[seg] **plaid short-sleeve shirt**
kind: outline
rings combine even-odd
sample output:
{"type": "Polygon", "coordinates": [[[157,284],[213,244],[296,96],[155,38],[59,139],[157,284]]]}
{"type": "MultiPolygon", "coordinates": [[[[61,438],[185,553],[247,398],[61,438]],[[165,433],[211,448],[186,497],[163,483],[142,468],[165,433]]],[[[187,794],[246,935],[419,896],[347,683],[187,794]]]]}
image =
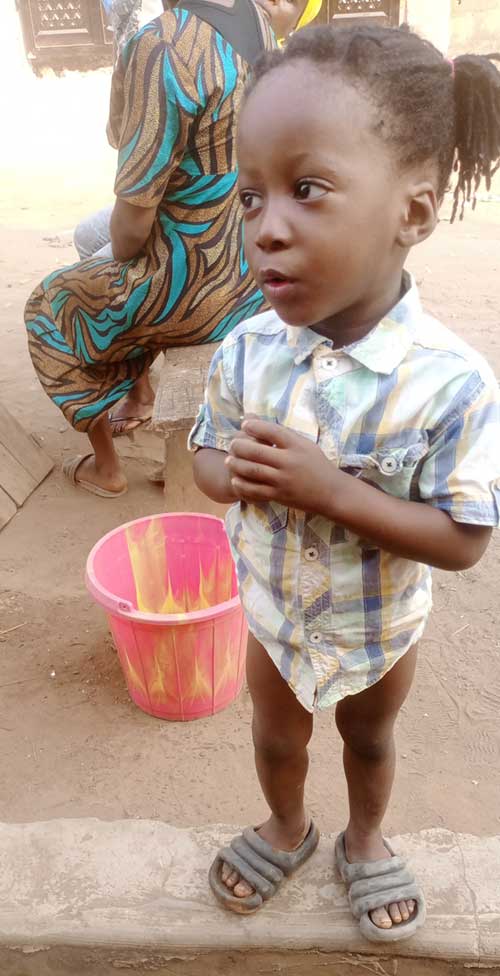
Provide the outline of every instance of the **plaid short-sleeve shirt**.
{"type": "MultiPolygon", "coordinates": [[[[205,400],[190,436],[190,447],[209,447],[227,451],[245,413],[286,426],[318,443],[328,458],[346,472],[394,496],[439,507],[458,522],[497,527],[500,507],[500,400],[497,382],[485,360],[445,327],[422,311],[416,287],[413,282],[400,303],[362,340],[339,350],[311,329],[284,326],[273,310],[242,323],[227,337],[212,361],[205,400]]],[[[331,521],[274,503],[260,505],[234,504],[227,516],[227,527],[236,563],[242,602],[250,626],[305,709],[326,708],[346,696],[360,692],[381,678],[422,635],[431,606],[431,568],[383,551],[331,521]]]]}

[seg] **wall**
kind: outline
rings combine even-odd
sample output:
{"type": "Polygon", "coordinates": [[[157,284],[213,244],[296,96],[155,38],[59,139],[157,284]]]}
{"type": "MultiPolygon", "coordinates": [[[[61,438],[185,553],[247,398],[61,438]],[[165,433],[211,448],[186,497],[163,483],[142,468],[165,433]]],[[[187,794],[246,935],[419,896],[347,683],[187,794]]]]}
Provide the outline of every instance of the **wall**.
{"type": "Polygon", "coordinates": [[[75,216],[112,202],[116,153],[108,146],[105,130],[108,113],[111,70],[107,68],[83,73],[72,71],[58,77],[47,68],[42,78],[33,74],[25,54],[20,25],[13,0],[0,0],[2,27],[0,34],[0,116],[6,137],[1,141],[0,164],[0,186],[9,190],[2,195],[0,222],[15,221],[16,226],[52,226],[55,232],[69,229],[75,216]],[[72,218],[66,217],[60,203],[64,199],[72,218]]]}
{"type": "Polygon", "coordinates": [[[456,3],[456,0],[402,0],[400,8],[400,20],[407,23],[422,36],[428,39],[443,53],[447,53],[450,37],[450,18],[452,3],[456,3]]]}
{"type": "Polygon", "coordinates": [[[453,56],[463,53],[470,52],[482,54],[500,51],[500,0],[451,0],[451,11],[450,51],[453,56]]]}

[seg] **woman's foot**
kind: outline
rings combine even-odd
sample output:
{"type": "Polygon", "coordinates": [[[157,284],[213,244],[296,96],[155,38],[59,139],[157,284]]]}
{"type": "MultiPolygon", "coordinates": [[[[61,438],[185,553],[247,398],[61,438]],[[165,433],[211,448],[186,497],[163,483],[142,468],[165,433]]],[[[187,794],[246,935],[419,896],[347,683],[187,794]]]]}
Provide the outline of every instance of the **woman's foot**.
{"type": "MultiPolygon", "coordinates": [[[[373,861],[386,859],[392,856],[385,845],[380,832],[368,837],[356,836],[352,828],[348,827],[345,833],[344,839],[346,856],[349,863],[364,861],[373,861]]],[[[369,913],[372,921],[378,928],[389,929],[410,919],[416,909],[416,902],[411,900],[388,904],[388,905],[374,910],[369,913]]]]}
{"type": "Polygon", "coordinates": [[[127,481],[119,464],[112,463],[105,465],[97,465],[95,455],[74,458],[63,465],[63,472],[74,486],[82,488],[92,493],[109,495],[109,497],[122,495],[127,489],[127,481]]]}
{"type": "MultiPolygon", "coordinates": [[[[302,843],[310,830],[310,820],[304,822],[298,827],[286,827],[279,823],[272,815],[269,820],[261,827],[256,832],[276,850],[290,852],[296,850],[302,843]]],[[[238,873],[231,866],[224,864],[222,868],[221,877],[224,883],[236,897],[243,898],[253,894],[254,890],[250,884],[241,878],[238,873]]]]}
{"type": "Polygon", "coordinates": [[[149,379],[149,370],[146,370],[135,383],[131,390],[117,405],[109,415],[109,420],[114,438],[131,432],[151,419],[154,403],[154,392],[149,379]]]}

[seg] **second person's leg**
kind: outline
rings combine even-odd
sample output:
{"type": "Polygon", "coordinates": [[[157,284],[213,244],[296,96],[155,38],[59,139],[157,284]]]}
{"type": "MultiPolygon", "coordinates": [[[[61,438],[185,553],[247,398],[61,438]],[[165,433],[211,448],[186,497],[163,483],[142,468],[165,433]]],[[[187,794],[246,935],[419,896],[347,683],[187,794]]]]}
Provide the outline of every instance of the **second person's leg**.
{"type": "MultiPolygon", "coordinates": [[[[78,224],[74,232],[73,239],[74,245],[78,253],[81,261],[92,257],[103,248],[111,243],[110,220],[113,206],[108,206],[85,218],[78,224]]],[[[109,252],[106,256],[112,257],[111,247],[109,252]]]]}

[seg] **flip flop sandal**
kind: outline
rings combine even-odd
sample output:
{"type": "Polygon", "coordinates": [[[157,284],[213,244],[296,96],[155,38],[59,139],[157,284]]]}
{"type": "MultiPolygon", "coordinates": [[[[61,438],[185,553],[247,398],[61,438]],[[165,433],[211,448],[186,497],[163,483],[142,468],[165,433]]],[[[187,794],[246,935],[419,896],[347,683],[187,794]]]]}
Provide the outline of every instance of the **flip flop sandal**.
{"type": "Polygon", "coordinates": [[[426,911],[424,897],[404,859],[395,855],[389,843],[384,839],[384,843],[392,858],[373,861],[348,862],[345,849],[345,836],[342,832],[337,839],[335,847],[335,856],[338,869],[347,886],[349,903],[353,914],[359,921],[361,933],[371,942],[390,942],[410,938],[425,921],[426,911]],[[381,929],[372,922],[369,912],[395,902],[407,901],[412,899],[417,903],[414,912],[408,921],[395,924],[389,929],[381,929]]]}
{"type": "Polygon", "coordinates": [[[159,486],[164,486],[165,482],[165,477],[164,466],[163,464],[156,467],[148,474],[147,478],[150,483],[159,486]]]}
{"type": "Polygon", "coordinates": [[[127,436],[142,426],[150,422],[152,418],[152,413],[145,417],[141,418],[132,416],[128,417],[113,417],[111,412],[108,417],[112,431],[112,436],[115,437],[127,436]],[[124,429],[117,432],[114,426],[119,424],[129,425],[124,429]]]}
{"type": "Polygon", "coordinates": [[[245,829],[242,834],[232,840],[231,845],[220,850],[213,863],[209,873],[210,886],[218,901],[228,910],[242,914],[250,914],[259,910],[267,900],[274,896],[284,879],[292,874],[310,858],[318,845],[320,834],[312,822],[309,831],[301,845],[295,851],[287,852],[276,850],[252,828],[245,829]],[[223,864],[229,865],[256,890],[253,894],[240,898],[232,894],[231,890],[222,882],[221,873],[223,864]]]}
{"type": "Polygon", "coordinates": [[[128,488],[126,487],[117,492],[105,489],[91,482],[83,480],[76,480],[76,474],[81,464],[87,459],[94,456],[92,453],[85,455],[79,455],[63,463],[62,469],[65,476],[74,487],[87,491],[100,497],[109,498],[116,498],[122,496],[127,492],[128,488]]]}

